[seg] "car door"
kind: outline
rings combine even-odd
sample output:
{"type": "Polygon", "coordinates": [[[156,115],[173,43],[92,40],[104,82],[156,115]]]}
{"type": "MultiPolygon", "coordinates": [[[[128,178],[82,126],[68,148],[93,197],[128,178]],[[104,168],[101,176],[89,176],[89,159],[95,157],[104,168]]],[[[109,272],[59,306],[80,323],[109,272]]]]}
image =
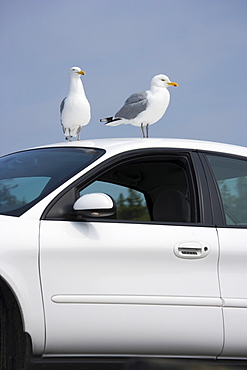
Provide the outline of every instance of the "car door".
{"type": "Polygon", "coordinates": [[[222,211],[222,222],[219,221],[217,231],[219,236],[220,252],[219,268],[221,292],[223,300],[223,308],[225,331],[225,343],[221,357],[247,357],[247,247],[246,243],[247,237],[247,163],[246,158],[223,155],[208,155],[206,156],[213,174],[213,178],[216,189],[220,197],[220,202],[219,206],[222,211]]]}
{"type": "Polygon", "coordinates": [[[142,150],[111,161],[111,167],[104,164],[94,170],[92,176],[80,179],[44,213],[40,227],[40,266],[46,323],[46,354],[109,355],[129,355],[216,356],[221,352],[223,343],[223,327],[217,265],[219,256],[218,238],[215,227],[207,220],[207,215],[201,205],[205,203],[206,191],[204,187],[205,179],[196,180],[201,176],[193,164],[197,153],[164,152],[146,152],[142,150]],[[87,218],[70,212],[62,217],[55,217],[56,211],[63,199],[71,199],[70,193],[77,197],[97,191],[108,193],[115,200],[118,209],[116,218],[87,218]],[[180,213],[186,208],[185,216],[181,218],[180,213]],[[164,209],[166,216],[162,215],[164,209]]]}

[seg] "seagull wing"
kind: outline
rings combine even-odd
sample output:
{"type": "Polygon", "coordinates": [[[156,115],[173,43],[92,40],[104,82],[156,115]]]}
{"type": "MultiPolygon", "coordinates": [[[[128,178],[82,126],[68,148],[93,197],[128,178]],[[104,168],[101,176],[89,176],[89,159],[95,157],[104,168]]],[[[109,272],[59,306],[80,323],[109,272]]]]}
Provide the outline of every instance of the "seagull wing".
{"type": "Polygon", "coordinates": [[[64,108],[66,97],[62,100],[62,101],[60,105],[60,113],[61,115],[64,108]]]}
{"type": "Polygon", "coordinates": [[[60,121],[63,131],[63,133],[65,133],[65,129],[62,122],[62,117],[61,116],[64,108],[66,97],[62,100],[62,101],[60,105],[60,121]]]}
{"type": "Polygon", "coordinates": [[[130,120],[133,119],[140,113],[146,109],[148,104],[147,93],[145,90],[144,92],[140,92],[132,94],[125,102],[122,108],[115,114],[115,118],[122,118],[130,120]]]}

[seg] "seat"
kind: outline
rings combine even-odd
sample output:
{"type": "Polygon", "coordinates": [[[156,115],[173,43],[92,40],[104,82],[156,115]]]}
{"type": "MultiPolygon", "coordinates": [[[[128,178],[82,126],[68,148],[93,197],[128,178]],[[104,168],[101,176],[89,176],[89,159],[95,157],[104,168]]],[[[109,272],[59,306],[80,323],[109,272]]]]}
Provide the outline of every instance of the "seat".
{"type": "Polygon", "coordinates": [[[177,190],[171,189],[172,190],[167,190],[160,193],[157,197],[154,203],[153,211],[153,215],[154,221],[175,222],[190,222],[190,210],[189,203],[185,195],[181,192],[177,190]]]}

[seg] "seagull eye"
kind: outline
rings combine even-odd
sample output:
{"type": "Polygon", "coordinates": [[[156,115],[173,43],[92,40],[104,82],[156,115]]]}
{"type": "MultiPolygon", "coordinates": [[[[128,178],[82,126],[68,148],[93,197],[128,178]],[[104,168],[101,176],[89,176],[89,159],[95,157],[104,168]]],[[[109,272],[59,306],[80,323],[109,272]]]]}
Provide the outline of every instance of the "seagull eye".
{"type": "Polygon", "coordinates": [[[165,81],[165,79],[161,79],[161,81],[165,81]]]}

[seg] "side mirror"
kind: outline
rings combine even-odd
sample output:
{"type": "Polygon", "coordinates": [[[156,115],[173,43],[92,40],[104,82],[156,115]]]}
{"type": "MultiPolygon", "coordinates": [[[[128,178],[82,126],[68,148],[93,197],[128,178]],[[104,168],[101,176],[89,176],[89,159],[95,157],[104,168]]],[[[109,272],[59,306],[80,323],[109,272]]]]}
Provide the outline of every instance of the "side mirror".
{"type": "Polygon", "coordinates": [[[79,215],[86,217],[102,217],[111,216],[115,214],[116,210],[115,202],[113,198],[106,194],[102,193],[89,193],[91,194],[86,194],[81,196],[74,204],[73,207],[74,211],[78,212],[79,215]]]}

